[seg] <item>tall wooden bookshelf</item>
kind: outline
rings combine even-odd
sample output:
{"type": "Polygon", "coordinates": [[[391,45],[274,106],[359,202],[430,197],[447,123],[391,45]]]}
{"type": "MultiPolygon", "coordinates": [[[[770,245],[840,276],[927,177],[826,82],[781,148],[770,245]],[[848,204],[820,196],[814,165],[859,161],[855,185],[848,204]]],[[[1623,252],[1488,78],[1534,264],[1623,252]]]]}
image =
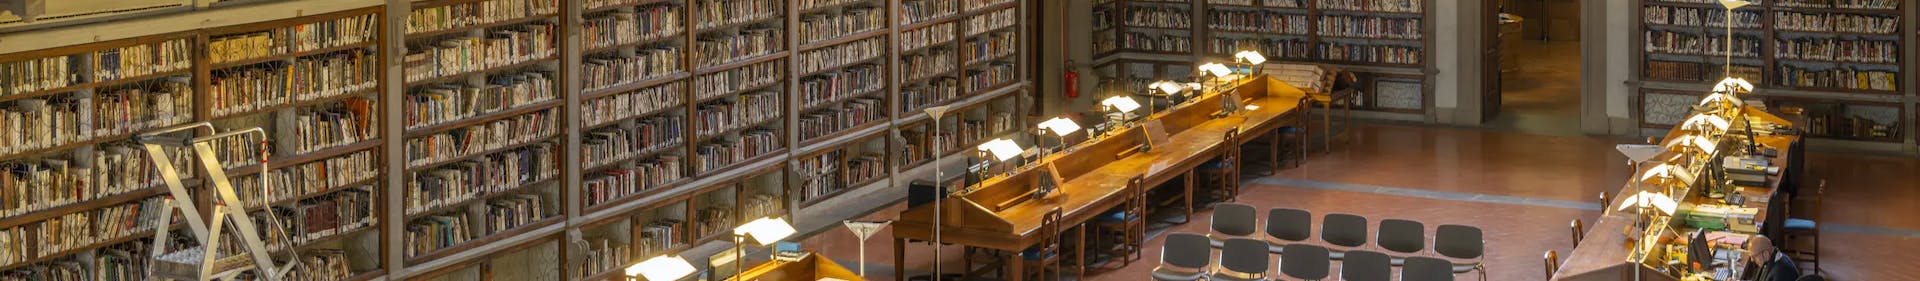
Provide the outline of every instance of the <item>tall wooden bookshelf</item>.
{"type": "MultiPolygon", "coordinates": [[[[1733,31],[1736,42],[1731,76],[1747,78],[1759,88],[1751,99],[1770,106],[1804,109],[1812,126],[1806,134],[1815,139],[1856,143],[1869,147],[1913,142],[1905,132],[1914,128],[1911,108],[1901,102],[1911,95],[1908,42],[1914,26],[1903,19],[1914,9],[1897,1],[1807,0],[1764,0],[1735,11],[1733,31]]],[[[1672,97],[1690,93],[1700,93],[1723,76],[1725,58],[1725,9],[1711,1],[1679,0],[1642,0],[1637,18],[1641,35],[1634,42],[1641,46],[1635,52],[1641,63],[1635,68],[1642,83],[1636,114],[1643,129],[1665,129],[1678,122],[1669,115],[1683,114],[1682,102],[1672,97]]]]}
{"type": "MultiPolygon", "coordinates": [[[[366,202],[332,229],[307,229],[291,244],[311,259],[341,272],[333,280],[454,280],[562,276],[570,280],[616,280],[618,269],[642,259],[728,241],[724,230],[741,221],[770,216],[794,220],[796,212],[856,191],[898,187],[933,169],[925,159],[938,152],[951,159],[967,158],[980,141],[1004,137],[1024,142],[1028,52],[1025,2],[1016,0],[587,0],[408,0],[404,7],[370,6],[239,25],[214,27],[0,55],[0,71],[10,74],[69,68],[74,74],[29,81],[0,81],[1,119],[20,120],[23,111],[88,121],[93,130],[81,135],[78,128],[2,138],[13,151],[0,151],[4,187],[46,187],[55,174],[55,166],[72,175],[112,175],[99,192],[72,199],[45,198],[46,206],[24,204],[10,192],[0,213],[0,260],[0,273],[30,269],[87,271],[143,256],[155,225],[141,225],[111,237],[84,237],[50,244],[34,236],[51,221],[116,209],[153,208],[166,191],[155,181],[128,176],[151,164],[129,147],[131,136],[148,128],[197,121],[214,122],[221,130],[262,127],[272,136],[271,174],[299,177],[299,169],[360,170],[371,172],[320,179],[270,197],[242,192],[242,198],[261,200],[248,208],[305,214],[323,203],[366,202]],[[295,80],[314,85],[264,95],[242,75],[269,75],[288,68],[340,71],[353,75],[305,76],[295,80]],[[327,32],[324,40],[259,39],[258,31],[316,31],[314,24],[362,17],[369,37],[327,32]],[[935,150],[901,132],[923,132],[932,121],[922,109],[951,105],[944,133],[969,140],[935,150]],[[154,103],[163,94],[176,104],[165,111],[130,113],[113,120],[79,117],[81,107],[96,115],[120,108],[94,106],[105,101],[154,103]],[[174,43],[173,61],[149,63],[126,56],[131,47],[174,43]],[[110,57],[141,70],[112,72],[89,64],[110,57]],[[280,42],[284,49],[259,49],[265,41],[280,42]],[[760,7],[730,12],[701,9],[760,7]],[[725,41],[744,34],[754,41],[725,41]],[[346,124],[313,129],[306,124],[346,124]],[[94,162],[121,161],[102,169],[94,162]],[[748,153],[718,150],[730,145],[748,153]]],[[[258,144],[219,145],[235,182],[263,173],[246,152],[258,144]]],[[[80,233],[106,226],[58,229],[80,233]]]]}
{"type": "Polygon", "coordinates": [[[1096,72],[1101,79],[1096,88],[1103,95],[1144,93],[1146,84],[1159,80],[1195,81],[1193,67],[1202,62],[1232,63],[1234,53],[1247,50],[1259,51],[1269,59],[1268,63],[1314,64],[1362,73],[1364,93],[1353,107],[1358,110],[1422,115],[1430,109],[1430,90],[1426,83],[1427,50],[1432,50],[1431,4],[1424,0],[1366,1],[1336,0],[1107,0],[1094,3],[1093,39],[1096,72]]]}

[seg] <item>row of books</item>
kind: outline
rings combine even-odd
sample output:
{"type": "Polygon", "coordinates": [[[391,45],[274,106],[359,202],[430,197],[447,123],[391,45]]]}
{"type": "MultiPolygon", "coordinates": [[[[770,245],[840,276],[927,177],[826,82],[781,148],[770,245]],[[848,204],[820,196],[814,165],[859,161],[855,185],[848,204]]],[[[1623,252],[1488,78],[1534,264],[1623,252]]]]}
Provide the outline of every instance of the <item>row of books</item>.
{"type": "Polygon", "coordinates": [[[405,254],[408,258],[430,253],[445,248],[456,246],[474,238],[473,231],[469,221],[469,216],[463,213],[450,213],[414,219],[406,226],[405,254]]]}
{"type": "Polygon", "coordinates": [[[485,0],[479,1],[413,9],[407,18],[406,33],[411,34],[457,29],[541,16],[551,16],[559,11],[560,6],[557,0],[485,0]]]}
{"type": "Polygon", "coordinates": [[[15,61],[0,62],[0,97],[53,89],[92,82],[101,82],[143,76],[158,73],[186,70],[191,66],[192,42],[188,39],[175,39],[148,44],[122,47],[78,54],[23,59],[15,61]]]}
{"type": "Polygon", "coordinates": [[[554,36],[557,30],[554,23],[535,23],[490,30],[485,37],[458,37],[409,46],[410,51],[404,59],[407,82],[416,82],[435,78],[461,75],[471,72],[513,65],[552,57],[558,51],[554,36]]]}
{"type": "Polygon", "coordinates": [[[1855,39],[1821,38],[1802,38],[1798,39],[1776,39],[1776,56],[1781,58],[1841,62],[1894,64],[1899,62],[1902,50],[1898,41],[1890,41],[1855,39]]]}
{"type": "Polygon", "coordinates": [[[762,62],[728,70],[724,72],[701,75],[693,79],[693,88],[696,100],[704,100],[737,92],[763,88],[777,84],[784,80],[786,69],[784,61],[774,60],[775,61],[762,62]]]}
{"type": "Polygon", "coordinates": [[[885,11],[877,7],[859,7],[847,9],[838,13],[807,14],[799,20],[799,25],[796,30],[798,38],[805,44],[817,43],[860,33],[882,29],[887,27],[885,11]]]}
{"type": "Polygon", "coordinates": [[[905,76],[906,80],[916,80],[939,76],[945,76],[950,74],[956,66],[954,55],[949,48],[942,47],[932,49],[928,52],[902,56],[900,68],[906,71],[905,76]]]}
{"type": "Polygon", "coordinates": [[[783,217],[786,213],[785,208],[781,201],[782,196],[763,193],[757,193],[745,197],[741,207],[741,217],[752,219],[772,217],[783,217]]]}
{"type": "Polygon", "coordinates": [[[1258,0],[1256,4],[1256,0],[1207,0],[1207,4],[1218,5],[1257,6],[1289,8],[1306,8],[1305,0],[1258,0]]]}
{"type": "Polygon", "coordinates": [[[1335,42],[1321,42],[1316,48],[1320,58],[1325,59],[1372,63],[1401,64],[1418,64],[1422,62],[1424,52],[1423,48],[1408,46],[1352,44],[1335,42]]]}
{"type": "Polygon", "coordinates": [[[487,151],[519,146],[543,140],[560,132],[557,121],[559,114],[554,108],[475,125],[440,132],[430,135],[406,139],[408,167],[413,168],[421,167],[438,162],[456,159],[487,151]]]}
{"type": "MultiPolygon", "coordinates": [[[[162,184],[158,173],[142,147],[128,143],[116,143],[101,146],[66,155],[28,160],[16,160],[0,163],[0,216],[13,216],[39,211],[63,207],[70,204],[117,195],[137,190],[157,187],[162,184]],[[80,163],[90,161],[91,166],[80,163]]],[[[187,149],[181,147],[167,148],[167,160],[177,168],[189,167],[187,149]]],[[[185,173],[182,178],[191,178],[193,173],[185,173]]]]}
{"type": "MultiPolygon", "coordinates": [[[[1724,70],[1717,63],[1709,70],[1703,63],[1697,62],[1661,60],[1648,60],[1646,64],[1646,76],[1651,79],[1689,81],[1705,81],[1709,78],[1718,79],[1725,76],[1719,74],[1724,70]]],[[[1752,80],[1756,77],[1765,77],[1761,73],[1764,68],[1757,66],[1735,64],[1733,68],[1734,77],[1748,77],[1752,80]]],[[[1758,83],[1763,81],[1753,81],[1758,83]]]]}
{"type": "Polygon", "coordinates": [[[701,35],[695,43],[696,57],[695,61],[699,67],[709,67],[776,53],[782,49],[782,35],[780,29],[769,27],[743,29],[736,32],[701,35]]]}
{"type": "Polygon", "coordinates": [[[596,167],[623,162],[633,157],[650,154],[677,147],[683,142],[685,119],[675,115],[660,115],[638,120],[631,128],[613,127],[596,130],[582,136],[582,162],[588,167],[596,167]]]}
{"type": "Polygon", "coordinates": [[[734,223],[737,221],[734,211],[734,206],[730,206],[733,202],[732,198],[727,198],[724,203],[720,202],[713,202],[716,204],[702,204],[702,206],[695,214],[695,221],[694,225],[695,233],[705,236],[718,235],[729,232],[739,224],[734,223]]]}
{"type": "Polygon", "coordinates": [[[106,136],[132,134],[150,129],[178,124],[192,120],[194,103],[192,85],[180,78],[147,82],[129,87],[113,89],[103,89],[96,93],[89,99],[92,106],[90,120],[93,136],[106,136]]]}
{"type": "Polygon", "coordinates": [[[191,104],[191,99],[173,100],[181,92],[174,92],[155,97],[152,106],[137,106],[133,103],[107,97],[100,99],[70,96],[58,96],[45,99],[24,99],[0,104],[0,140],[0,153],[7,154],[27,153],[71,143],[115,136],[109,134],[135,132],[151,128],[173,125],[193,119],[190,115],[177,111],[182,104],[191,104]],[[113,112],[90,112],[97,107],[113,108],[121,105],[144,108],[113,112]],[[155,117],[159,119],[135,120],[130,118],[135,116],[110,116],[116,114],[135,114],[135,111],[149,111],[136,116],[155,117]]]}
{"type": "Polygon", "coordinates": [[[288,275],[287,280],[302,281],[347,280],[355,275],[350,266],[350,262],[345,251],[329,249],[319,249],[303,252],[298,260],[306,270],[298,270],[288,275]]]}
{"type": "Polygon", "coordinates": [[[1014,0],[965,0],[964,7],[967,11],[972,11],[983,8],[996,5],[1010,3],[1014,2],[1014,0]]]}
{"type": "Polygon", "coordinates": [[[641,256],[651,256],[686,244],[688,235],[684,233],[684,220],[673,218],[660,218],[648,222],[638,230],[640,239],[636,242],[641,250],[641,256]]]}
{"type": "Polygon", "coordinates": [[[213,71],[208,91],[211,105],[210,110],[215,117],[223,117],[290,103],[317,100],[370,90],[378,83],[378,55],[365,49],[354,49],[345,51],[297,58],[289,63],[276,63],[213,71]]]}
{"type": "Polygon", "coordinates": [[[1325,36],[1368,38],[1408,39],[1421,39],[1423,34],[1421,30],[1422,18],[1390,18],[1359,16],[1329,15],[1321,18],[1318,27],[1318,34],[1325,36]]]}
{"type": "Polygon", "coordinates": [[[797,11],[806,11],[855,3],[868,2],[874,0],[794,0],[792,2],[797,11]]]}
{"type": "Polygon", "coordinates": [[[681,33],[686,25],[682,13],[682,7],[669,3],[660,4],[635,7],[633,12],[615,12],[587,17],[582,24],[582,40],[591,48],[603,48],[613,46],[667,38],[681,33]]]}
{"type": "MultiPolygon", "coordinates": [[[[159,219],[160,211],[166,211],[163,197],[150,197],[136,201],[87,211],[68,214],[0,231],[8,234],[0,237],[10,237],[18,243],[29,243],[24,238],[32,238],[32,243],[20,252],[9,251],[0,254],[8,259],[18,261],[28,259],[59,256],[62,252],[79,250],[101,242],[113,240],[159,229],[170,223],[159,219]]],[[[8,245],[9,250],[18,246],[8,245]]]]}
{"type": "Polygon", "coordinates": [[[403,100],[406,129],[414,129],[455,122],[478,116],[514,109],[557,99],[556,85],[552,79],[552,73],[542,72],[526,72],[489,76],[486,85],[478,87],[456,84],[439,84],[413,89],[403,100]]]}
{"type": "Polygon", "coordinates": [[[651,2],[654,0],[585,0],[582,4],[583,9],[588,10],[592,10],[620,6],[627,6],[634,5],[645,2],[651,2]]]}
{"type": "Polygon", "coordinates": [[[268,231],[264,228],[274,227],[265,221],[270,218],[263,211],[256,211],[252,216],[262,228],[261,235],[269,251],[283,251],[290,245],[296,246],[329,239],[335,236],[367,229],[378,220],[373,215],[375,201],[372,193],[373,185],[364,185],[337,192],[300,200],[295,204],[287,206],[275,206],[271,209],[280,220],[279,227],[285,227],[284,231],[268,231]],[[292,236],[283,238],[282,234],[292,236]]]}
{"type": "Polygon", "coordinates": [[[208,61],[216,64],[310,51],[370,42],[378,36],[379,19],[373,14],[364,14],[323,21],[248,33],[214,36],[207,44],[208,61]]]}
{"type": "Polygon", "coordinates": [[[265,183],[261,182],[263,175],[250,175],[230,177],[229,181],[242,202],[228,202],[250,209],[265,207],[270,202],[330,192],[359,185],[380,175],[383,161],[375,150],[367,150],[313,162],[272,169],[264,175],[265,183]]]}
{"type": "Polygon", "coordinates": [[[1165,7],[1135,7],[1126,10],[1122,21],[1125,25],[1135,27],[1145,27],[1175,29],[1186,29],[1191,27],[1191,16],[1188,9],[1165,7]]]}
{"type": "MultiPolygon", "coordinates": [[[[1703,26],[1721,28],[1726,27],[1725,10],[1711,10],[1694,7],[1680,7],[1657,5],[1647,5],[1643,10],[1643,18],[1647,23],[1669,25],[1692,26],[1703,26]]],[[[1734,11],[1733,27],[1738,28],[1760,28],[1761,13],[1754,11],[1734,11]]]]}
{"type": "Polygon", "coordinates": [[[988,65],[984,68],[974,69],[968,69],[967,73],[964,77],[963,92],[974,93],[993,89],[998,86],[1014,81],[1018,71],[1013,63],[1007,62],[995,62],[988,65]]]}
{"type": "Polygon", "coordinates": [[[273,137],[273,142],[293,142],[280,146],[286,150],[291,150],[292,155],[306,154],[326,149],[374,139],[377,135],[374,128],[378,121],[378,108],[368,99],[355,97],[344,99],[337,103],[297,109],[289,118],[277,119],[277,136],[273,137]]]}
{"type": "Polygon", "coordinates": [[[1775,13],[1775,25],[1777,29],[1792,31],[1817,32],[1837,32],[1875,34],[1895,34],[1900,30],[1899,17],[1892,17],[1831,13],[1810,13],[1781,11],[1775,13]]]}
{"type": "Polygon", "coordinates": [[[1223,56],[1231,56],[1242,50],[1253,50],[1271,58],[1294,59],[1306,59],[1311,57],[1312,49],[1308,40],[1304,38],[1225,38],[1215,37],[1210,47],[1210,53],[1223,56]]]}
{"type": "Polygon", "coordinates": [[[1819,8],[1834,8],[1851,9],[1874,10],[1895,10],[1899,8],[1899,0],[1779,0],[1777,6],[1784,7],[1819,8]]]}
{"type": "Polygon", "coordinates": [[[801,73],[812,73],[818,71],[838,68],[851,64],[874,59],[886,54],[886,42],[884,37],[875,37],[803,52],[794,58],[794,63],[797,64],[801,73]]]}
{"type": "MultiPolygon", "coordinates": [[[[256,165],[262,161],[263,157],[272,157],[273,152],[278,151],[274,141],[270,139],[262,139],[250,134],[242,134],[208,140],[211,150],[223,169],[231,170],[247,166],[256,165]]],[[[221,133],[235,131],[236,130],[220,130],[221,133]]],[[[262,116],[255,119],[263,119],[266,117],[262,116]]],[[[271,134],[266,135],[271,138],[271,134]]]]}
{"type": "Polygon", "coordinates": [[[1809,135],[1818,136],[1869,139],[1885,139],[1896,140],[1900,135],[1900,126],[1897,122],[1883,122],[1857,115],[1825,113],[1813,113],[1809,114],[1807,130],[1809,135]]]}
{"type": "Polygon", "coordinates": [[[962,49],[962,57],[966,58],[967,65],[970,65],[990,60],[994,60],[1004,58],[1013,55],[1015,51],[1019,48],[1017,41],[1017,35],[1013,32],[1004,31],[1000,32],[996,32],[979,40],[968,40],[962,49]]]}
{"type": "Polygon", "coordinates": [[[1317,0],[1317,7],[1323,9],[1358,11],[1390,12],[1419,13],[1423,11],[1422,5],[1425,0],[1317,0]]]}
{"type": "Polygon", "coordinates": [[[836,108],[828,108],[802,114],[799,118],[799,132],[801,140],[810,140],[829,135],[862,125],[886,120],[888,116],[885,101],[877,98],[855,98],[836,108]]]}
{"type": "Polygon", "coordinates": [[[779,150],[783,148],[781,136],[777,130],[764,128],[744,131],[737,138],[723,137],[701,144],[694,150],[697,163],[695,174],[702,174],[731,166],[735,164],[779,150]]]}
{"type": "Polygon", "coordinates": [[[906,0],[899,3],[899,12],[901,25],[910,25],[930,21],[957,14],[959,12],[956,0],[906,0]]]}
{"type": "Polygon", "coordinates": [[[509,230],[535,222],[543,219],[547,210],[542,203],[543,199],[538,194],[522,193],[489,200],[485,206],[484,215],[487,220],[486,228],[483,233],[487,235],[499,234],[509,230]]]}
{"type": "Polygon", "coordinates": [[[800,201],[809,202],[817,196],[839,190],[841,182],[840,169],[842,162],[841,157],[846,151],[841,149],[836,149],[822,154],[801,158],[795,161],[794,168],[800,179],[800,201]]]}
{"type": "Polygon", "coordinates": [[[590,100],[582,104],[582,121],[589,127],[606,124],[670,108],[684,108],[684,84],[680,82],[672,82],[665,84],[590,100]]]}
{"type": "Polygon", "coordinates": [[[887,169],[884,164],[882,154],[869,152],[853,158],[847,162],[845,175],[850,183],[861,183],[884,177],[887,173],[887,169]]]}
{"type": "Polygon", "coordinates": [[[1110,45],[1109,49],[1123,49],[1147,51],[1181,53],[1190,52],[1192,46],[1191,37],[1180,35],[1153,35],[1142,32],[1120,32],[1110,45]]]}
{"type": "Polygon", "coordinates": [[[900,44],[902,52],[912,52],[924,47],[951,42],[955,37],[955,31],[953,27],[953,23],[947,23],[935,24],[923,28],[904,31],[900,32],[900,44]]]}
{"type": "Polygon", "coordinates": [[[1307,14],[1284,13],[1265,11],[1225,10],[1214,9],[1209,11],[1208,27],[1213,30],[1278,34],[1307,35],[1309,28],[1309,20],[1307,14]]]}
{"type": "Polygon", "coordinates": [[[501,152],[427,169],[411,171],[406,186],[406,215],[410,217],[425,214],[434,209],[445,206],[458,206],[485,194],[510,191],[534,183],[552,179],[558,174],[559,146],[556,142],[546,142],[539,144],[501,152]]]}
{"type": "MultiPolygon", "coordinates": [[[[1647,51],[1670,54],[1693,55],[1711,55],[1724,56],[1726,51],[1724,32],[1718,35],[1712,34],[1690,33],[1659,30],[1648,30],[1644,32],[1647,51]]],[[[1761,52],[1763,42],[1760,38],[1747,34],[1737,34],[1734,38],[1736,45],[1734,55],[1738,57],[1757,57],[1761,52]]]]}
{"type": "Polygon", "coordinates": [[[860,64],[834,71],[801,78],[797,89],[802,100],[803,108],[814,108],[834,103],[855,97],[877,92],[885,88],[885,70],[880,64],[860,64]]]}
{"type": "Polygon", "coordinates": [[[958,97],[957,78],[945,77],[931,80],[926,84],[906,86],[901,89],[901,98],[900,102],[903,114],[916,114],[921,110],[936,105],[943,104],[958,97]]]}
{"type": "Polygon", "coordinates": [[[584,254],[585,260],[576,271],[575,280],[586,280],[591,276],[621,270],[636,261],[632,251],[632,247],[625,243],[605,238],[586,239],[587,248],[584,254]]]}
{"type": "Polygon", "coordinates": [[[1894,71],[1863,69],[1845,66],[1822,69],[1814,69],[1782,64],[1778,67],[1780,83],[1789,86],[1864,90],[1887,91],[1895,91],[1899,90],[1901,72],[1894,71]]]}
{"type": "Polygon", "coordinates": [[[583,181],[583,196],[586,206],[594,206],[624,198],[660,187],[667,184],[684,178],[683,161],[678,155],[663,155],[650,159],[633,162],[633,164],[587,176],[583,181]]]}
{"type": "Polygon", "coordinates": [[[631,56],[611,57],[593,57],[584,59],[581,67],[583,72],[581,80],[585,91],[595,91],[662,77],[683,71],[681,64],[682,52],[677,48],[666,46],[637,49],[631,56]]]}
{"type": "Polygon", "coordinates": [[[696,25],[697,29],[709,29],[727,25],[754,22],[776,18],[781,16],[784,5],[783,1],[773,0],[693,0],[695,4],[695,11],[700,17],[696,25]]]}
{"type": "Polygon", "coordinates": [[[774,91],[761,91],[741,94],[734,100],[716,100],[700,104],[696,111],[697,116],[696,133],[703,138],[756,125],[782,117],[781,112],[785,105],[782,101],[780,92],[774,91]]]}
{"type": "Polygon", "coordinates": [[[1019,21],[1017,10],[1016,8],[1006,8],[983,15],[969,17],[966,22],[967,36],[974,36],[1012,26],[1019,21]]]}

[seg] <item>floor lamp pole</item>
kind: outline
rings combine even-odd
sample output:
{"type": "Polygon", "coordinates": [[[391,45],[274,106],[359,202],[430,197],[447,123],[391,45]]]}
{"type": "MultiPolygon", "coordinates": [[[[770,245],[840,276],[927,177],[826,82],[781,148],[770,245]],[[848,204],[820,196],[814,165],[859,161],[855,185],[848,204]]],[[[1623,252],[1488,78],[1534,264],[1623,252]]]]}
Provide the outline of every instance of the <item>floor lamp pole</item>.
{"type": "Polygon", "coordinates": [[[946,187],[942,181],[944,177],[943,170],[941,166],[941,157],[944,152],[944,143],[941,130],[942,124],[941,119],[948,108],[947,106],[939,106],[925,109],[925,111],[933,121],[934,133],[934,147],[931,152],[934,158],[933,166],[937,175],[933,181],[937,194],[934,201],[934,227],[933,240],[934,256],[932,281],[940,281],[942,272],[939,259],[941,255],[941,237],[943,210],[943,202],[947,195],[946,187]]]}

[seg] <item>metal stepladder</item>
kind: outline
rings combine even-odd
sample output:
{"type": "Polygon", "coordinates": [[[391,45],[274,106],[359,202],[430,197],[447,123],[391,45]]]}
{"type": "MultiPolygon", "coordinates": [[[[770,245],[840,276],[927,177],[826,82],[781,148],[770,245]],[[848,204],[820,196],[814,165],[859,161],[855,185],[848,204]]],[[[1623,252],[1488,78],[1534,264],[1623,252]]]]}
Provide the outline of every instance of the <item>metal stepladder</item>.
{"type": "MultiPolygon", "coordinates": [[[[266,134],[259,128],[225,132],[203,137],[180,136],[190,134],[192,129],[202,128],[212,131],[214,127],[206,121],[165,128],[140,134],[136,138],[148,154],[167,187],[170,195],[161,214],[161,221],[172,221],[173,210],[179,210],[201,246],[171,253],[166,252],[170,237],[166,227],[156,231],[151,251],[155,256],[148,269],[150,277],[180,280],[234,280],[251,270],[258,280],[278,281],[300,268],[297,258],[289,258],[286,265],[276,265],[254,222],[226,176],[225,170],[216,155],[210,141],[225,138],[251,136],[261,143],[260,172],[263,194],[274,194],[265,178],[270,168],[267,163],[266,134]],[[206,174],[205,184],[212,189],[214,197],[210,220],[202,217],[192,193],[183,185],[180,175],[167,156],[165,147],[191,147],[194,160],[206,174]],[[240,237],[239,242],[246,252],[246,256],[236,256],[224,259],[220,257],[221,242],[229,222],[240,237]]],[[[270,209],[265,212],[272,227],[280,237],[289,237],[275,212],[270,209]]],[[[297,249],[292,247],[290,239],[281,239],[280,243],[293,257],[298,257],[297,249]]]]}

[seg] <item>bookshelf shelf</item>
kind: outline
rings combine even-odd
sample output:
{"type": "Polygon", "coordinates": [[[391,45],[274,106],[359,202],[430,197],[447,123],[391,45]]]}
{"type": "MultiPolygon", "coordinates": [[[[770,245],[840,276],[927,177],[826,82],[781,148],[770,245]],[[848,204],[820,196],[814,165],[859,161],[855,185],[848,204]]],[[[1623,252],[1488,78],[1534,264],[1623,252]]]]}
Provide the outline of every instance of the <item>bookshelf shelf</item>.
{"type": "Polygon", "coordinates": [[[193,73],[189,68],[180,70],[167,71],[132,77],[122,78],[103,81],[81,83],[62,87],[20,93],[8,95],[0,95],[0,102],[6,102],[72,93],[84,89],[107,88],[172,77],[187,77],[193,73]]]}
{"type": "Polygon", "coordinates": [[[588,1],[583,4],[583,14],[602,12],[626,7],[646,5],[670,2],[674,0],[612,0],[610,1],[588,1]],[[599,6],[595,6],[597,3],[605,3],[599,6]]]}
{"type": "Polygon", "coordinates": [[[675,40],[684,39],[683,32],[672,32],[672,33],[650,36],[637,39],[633,42],[621,43],[617,43],[609,45],[588,48],[582,51],[582,53],[589,54],[597,54],[620,50],[624,48],[631,47],[647,46],[675,40]]]}
{"type": "Polygon", "coordinates": [[[253,65],[262,63],[283,61],[295,58],[325,54],[348,50],[369,48],[375,46],[377,42],[361,42],[359,43],[347,44],[343,45],[326,47],[312,50],[273,55],[212,64],[208,68],[217,69],[222,69],[253,65]]]}
{"type": "Polygon", "coordinates": [[[518,149],[535,145],[542,144],[544,140],[556,137],[557,135],[540,136],[535,139],[522,142],[504,145],[500,145],[499,147],[465,155],[437,160],[426,161],[418,164],[409,164],[407,169],[415,169],[435,167],[494,154],[518,149]]]}
{"type": "Polygon", "coordinates": [[[797,48],[799,51],[803,52],[852,42],[888,34],[888,30],[883,28],[855,33],[811,43],[804,44],[797,48]]]}
{"type": "Polygon", "coordinates": [[[410,265],[417,265],[432,262],[457,253],[475,250],[496,241],[507,240],[512,237],[524,235],[541,235],[541,233],[534,233],[533,231],[564,221],[564,216],[555,216],[543,219],[498,233],[478,237],[453,246],[440,249],[414,256],[405,258],[403,262],[410,265]]]}
{"type": "Polygon", "coordinates": [[[406,130],[406,137],[411,138],[425,136],[447,131],[523,115],[557,107],[563,104],[563,100],[554,99],[503,110],[479,114],[456,120],[420,126],[406,130]]]}
{"type": "Polygon", "coordinates": [[[167,188],[159,186],[142,189],[129,191],[118,194],[68,204],[60,207],[20,214],[3,218],[0,218],[0,228],[9,228],[46,220],[78,212],[86,211],[123,204],[151,197],[167,194],[167,188]]]}
{"type": "Polygon", "coordinates": [[[608,209],[641,199],[672,190],[693,181],[693,178],[688,177],[684,177],[680,179],[656,186],[647,187],[641,192],[612,199],[602,203],[583,206],[582,213],[593,213],[608,209]]]}
{"type": "Polygon", "coordinates": [[[316,198],[336,193],[340,191],[350,190],[354,187],[375,184],[381,180],[377,177],[339,184],[334,187],[321,191],[303,194],[293,197],[274,199],[263,206],[254,207],[249,209],[254,210],[264,209],[268,206],[282,206],[303,200],[316,198]]]}
{"type": "MultiPolygon", "coordinates": [[[[153,231],[143,231],[134,234],[96,242],[89,245],[84,246],[48,254],[39,254],[16,263],[5,265],[0,265],[0,271],[8,271],[24,266],[56,261],[101,247],[109,245],[114,245],[152,237],[154,233],[153,231]]],[[[185,227],[185,223],[174,224],[168,229],[177,229],[185,227]]]]}
{"type": "Polygon", "coordinates": [[[274,112],[285,109],[296,108],[301,108],[310,106],[334,103],[348,98],[363,97],[369,96],[378,92],[378,89],[366,89],[305,100],[298,100],[289,102],[270,105],[264,107],[249,109],[221,114],[214,114],[213,120],[230,119],[274,112]]]}
{"type": "Polygon", "coordinates": [[[684,72],[676,72],[671,74],[613,86],[602,89],[583,91],[581,95],[581,100],[590,100],[641,89],[649,88],[683,80],[692,76],[688,73],[684,72]]]}
{"type": "Polygon", "coordinates": [[[421,38],[432,38],[446,35],[459,34],[473,30],[486,29],[530,23],[558,18],[559,13],[550,13],[531,17],[525,17],[472,25],[432,31],[412,32],[408,33],[404,36],[410,40],[421,38]]]}
{"type": "Polygon", "coordinates": [[[940,24],[945,23],[952,22],[962,17],[958,14],[951,14],[953,15],[948,15],[921,21],[917,22],[912,22],[896,28],[898,30],[915,30],[940,24]]]}
{"type": "Polygon", "coordinates": [[[459,81],[463,81],[477,74],[490,74],[503,72],[507,70],[522,69],[544,64],[556,61],[560,56],[556,54],[509,64],[471,71],[406,82],[404,87],[411,88],[426,85],[459,81]]]}
{"type": "Polygon", "coordinates": [[[790,53],[786,51],[778,51],[773,53],[751,57],[735,59],[727,62],[710,66],[695,68],[694,75],[703,75],[717,73],[737,68],[786,58],[790,53]]]}
{"type": "MultiPolygon", "coordinates": [[[[338,145],[302,154],[279,156],[273,156],[269,162],[276,169],[323,160],[379,147],[382,143],[376,139],[338,145]]],[[[229,178],[251,175],[261,172],[257,163],[225,169],[229,178]]]]}
{"type": "Polygon", "coordinates": [[[715,175],[724,174],[731,171],[740,170],[745,167],[764,165],[770,163],[775,163],[776,157],[780,156],[784,156],[790,151],[786,148],[782,148],[768,152],[740,161],[713,169],[696,173],[695,178],[702,178],[715,175]]]}

